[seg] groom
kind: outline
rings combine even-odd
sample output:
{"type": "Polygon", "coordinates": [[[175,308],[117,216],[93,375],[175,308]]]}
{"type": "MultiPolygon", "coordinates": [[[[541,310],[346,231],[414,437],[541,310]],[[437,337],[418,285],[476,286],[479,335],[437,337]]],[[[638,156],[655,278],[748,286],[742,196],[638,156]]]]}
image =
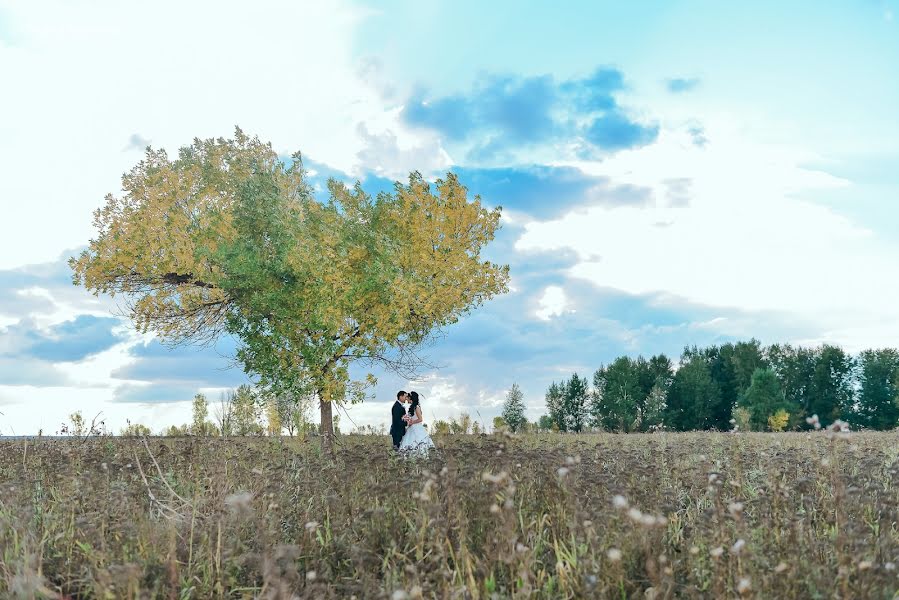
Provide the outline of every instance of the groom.
{"type": "Polygon", "coordinates": [[[398,451],[401,442],[406,430],[407,424],[404,419],[406,412],[404,404],[409,400],[409,395],[402,390],[397,393],[397,399],[392,408],[392,422],[390,432],[393,442],[394,449],[398,451]]]}

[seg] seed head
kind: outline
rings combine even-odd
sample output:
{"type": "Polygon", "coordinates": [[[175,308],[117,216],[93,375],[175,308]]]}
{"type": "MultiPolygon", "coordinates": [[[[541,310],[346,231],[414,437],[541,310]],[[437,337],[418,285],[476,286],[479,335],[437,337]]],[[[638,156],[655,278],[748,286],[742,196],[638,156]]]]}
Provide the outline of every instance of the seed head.
{"type": "Polygon", "coordinates": [[[788,569],[788,564],[782,561],[778,563],[778,565],[774,568],[775,572],[779,574],[782,573],[788,569]]]}
{"type": "Polygon", "coordinates": [[[859,571],[864,571],[869,570],[872,566],[872,562],[868,560],[863,560],[858,563],[858,567],[859,571]]]}
{"type": "Polygon", "coordinates": [[[613,506],[618,509],[624,509],[628,507],[628,503],[627,499],[623,496],[618,494],[612,497],[612,502],[613,506]]]}
{"type": "Polygon", "coordinates": [[[828,429],[830,431],[834,433],[843,433],[847,434],[851,431],[848,423],[839,419],[834,421],[828,429]]]}
{"type": "Polygon", "coordinates": [[[746,578],[741,578],[738,583],[737,588],[738,594],[743,595],[748,594],[751,590],[751,583],[750,579],[746,578]]]}
{"type": "Polygon", "coordinates": [[[224,499],[224,502],[227,507],[233,510],[244,510],[249,509],[253,498],[253,494],[249,492],[239,492],[237,493],[231,494],[224,499]]]}
{"type": "Polygon", "coordinates": [[[614,563],[620,561],[622,557],[622,554],[620,550],[616,548],[610,548],[607,552],[607,556],[610,561],[614,563]]]}
{"type": "Polygon", "coordinates": [[[739,555],[745,546],[746,542],[742,539],[738,539],[730,549],[730,553],[734,555],[739,555]]]}
{"type": "Polygon", "coordinates": [[[717,546],[719,547],[714,548],[710,551],[710,555],[714,558],[718,558],[722,556],[724,550],[721,546],[717,546]]]}
{"type": "Polygon", "coordinates": [[[560,467],[557,471],[557,473],[559,477],[563,477],[567,476],[570,471],[568,468],[563,466],[564,467],[560,467]]]}
{"type": "Polygon", "coordinates": [[[734,519],[740,519],[743,513],[744,505],[740,502],[733,502],[728,505],[728,510],[731,515],[734,519]]]}

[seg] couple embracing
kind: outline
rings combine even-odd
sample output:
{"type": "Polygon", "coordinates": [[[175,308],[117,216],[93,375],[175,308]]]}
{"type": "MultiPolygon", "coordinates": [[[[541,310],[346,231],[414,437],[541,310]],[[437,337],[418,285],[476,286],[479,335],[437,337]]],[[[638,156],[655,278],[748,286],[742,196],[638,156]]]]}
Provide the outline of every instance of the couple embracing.
{"type": "Polygon", "coordinates": [[[419,394],[414,391],[408,393],[402,390],[397,393],[397,399],[392,408],[392,422],[390,431],[393,441],[394,449],[406,453],[411,452],[426,453],[434,445],[423,423],[419,394]]]}

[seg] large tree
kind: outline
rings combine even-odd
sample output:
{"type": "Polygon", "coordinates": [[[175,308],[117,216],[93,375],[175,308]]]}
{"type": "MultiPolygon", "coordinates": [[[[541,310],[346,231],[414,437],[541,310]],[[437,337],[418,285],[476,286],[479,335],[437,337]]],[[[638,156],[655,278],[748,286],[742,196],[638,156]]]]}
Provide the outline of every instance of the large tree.
{"type": "MultiPolygon", "coordinates": [[[[636,427],[638,419],[638,406],[649,392],[641,387],[641,371],[638,367],[639,362],[645,364],[645,360],[640,356],[636,361],[622,355],[607,366],[602,366],[593,374],[593,391],[590,408],[593,425],[607,430],[629,432],[636,427]]],[[[651,390],[652,381],[649,385],[651,390]]]]}
{"type": "Polygon", "coordinates": [[[418,173],[411,174],[407,184],[396,183],[394,192],[371,197],[357,184],[351,189],[332,179],[327,202],[318,200],[307,183],[299,154],[285,163],[268,145],[237,130],[234,139],[196,140],[172,161],[163,150],[148,150],[145,158],[123,177],[123,196],[107,196],[106,205],[95,212],[97,236],[80,256],[71,260],[75,282],[94,292],[127,297],[130,317],[141,331],[155,331],[165,343],[208,342],[227,332],[241,340],[238,356],[246,371],[259,376],[261,385],[273,393],[312,394],[319,401],[322,433],[330,445],[333,402],[361,400],[372,376],[351,382],[349,367],[355,361],[380,364],[401,373],[412,373],[422,364],[415,351],[435,332],[507,289],[508,268],[482,260],[481,251],[499,228],[500,209],[488,210],[451,174],[431,185],[418,173]]]}
{"type": "MultiPolygon", "coordinates": [[[[803,414],[813,401],[814,391],[814,378],[817,359],[815,350],[811,348],[774,344],[768,348],[767,353],[768,362],[777,376],[785,400],[793,406],[799,408],[803,414]]],[[[818,415],[823,419],[825,415],[818,415]]]]}
{"type": "Polygon", "coordinates": [[[562,387],[562,408],[565,424],[565,430],[580,433],[587,426],[588,410],[589,384],[586,377],[582,378],[575,373],[562,387]]]}
{"type": "Polygon", "coordinates": [[[525,414],[525,407],[523,394],[517,383],[513,384],[507,395],[503,406],[502,419],[512,432],[518,432],[526,422],[525,414]]]}
{"type": "MultiPolygon", "coordinates": [[[[565,390],[565,383],[563,380],[562,385],[552,382],[545,395],[545,399],[547,411],[546,417],[555,425],[558,430],[562,431],[566,431],[566,421],[564,416],[563,397],[565,390]]],[[[541,423],[544,423],[542,416],[541,423]]]]}
{"type": "Polygon", "coordinates": [[[769,418],[779,410],[783,410],[792,415],[797,409],[796,405],[788,401],[783,394],[777,376],[771,368],[759,368],[753,374],[750,385],[740,399],[740,406],[748,410],[750,425],[753,431],[763,431],[767,429],[769,424],[769,418]]]}
{"type": "Polygon", "coordinates": [[[884,430],[899,427],[899,351],[891,348],[866,351],[859,354],[858,375],[860,386],[857,405],[849,415],[853,424],[866,428],[884,430]]]}
{"type": "MultiPolygon", "coordinates": [[[[821,423],[826,426],[838,419],[852,409],[854,394],[855,359],[841,348],[830,345],[824,345],[816,350],[814,371],[812,375],[811,390],[799,416],[805,417],[817,414],[821,423]]],[[[805,425],[804,419],[799,422],[805,425]]]]}
{"type": "Polygon", "coordinates": [[[709,429],[716,424],[713,410],[721,405],[721,394],[719,386],[712,376],[708,358],[703,353],[687,348],[683,353],[679,367],[675,373],[667,397],[665,412],[665,423],[675,430],[683,431],[709,429]]]}

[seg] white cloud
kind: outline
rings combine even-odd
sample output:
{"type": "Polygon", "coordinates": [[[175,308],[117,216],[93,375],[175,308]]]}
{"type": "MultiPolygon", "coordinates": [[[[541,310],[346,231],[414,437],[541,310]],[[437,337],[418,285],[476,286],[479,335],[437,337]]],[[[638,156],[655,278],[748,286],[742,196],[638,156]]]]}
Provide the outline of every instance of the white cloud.
{"type": "Polygon", "coordinates": [[[366,146],[356,130],[356,123],[381,119],[386,107],[378,92],[363,82],[352,50],[353,33],[367,11],[342,0],[297,4],[269,1],[255,3],[162,1],[151,4],[120,3],[109,0],[86,3],[57,1],[13,4],[3,13],[17,33],[14,45],[0,45],[4,90],[15,92],[0,94],[0,112],[8,117],[0,127],[0,162],[5,165],[0,191],[4,225],[0,237],[0,268],[51,260],[65,248],[85,244],[92,235],[91,211],[103,202],[104,194],[120,190],[120,176],[142,157],[136,146],[148,140],[173,152],[196,137],[229,136],[236,125],[271,142],[278,152],[302,151],[315,160],[349,172],[357,162],[357,153],[366,146]]]}
{"type": "Polygon", "coordinates": [[[833,333],[833,340],[850,348],[866,343],[844,325],[879,324],[883,330],[899,336],[899,310],[893,301],[899,294],[899,279],[889,276],[899,258],[899,246],[876,238],[872,233],[827,208],[796,197],[814,190],[848,186],[850,182],[802,166],[818,157],[799,149],[755,142],[745,131],[727,125],[707,129],[710,142],[701,149],[691,143],[687,132],[663,132],[658,143],[644,149],[624,152],[601,163],[578,163],[585,171],[628,183],[652,187],[663,199],[667,181],[674,177],[691,180],[689,207],[672,206],[660,201],[649,207],[592,208],[574,211],[555,220],[529,223],[516,244],[518,251],[574,251],[580,259],[568,274],[633,294],[666,293],[695,303],[757,311],[783,311],[810,319],[833,333]]]}
{"type": "Polygon", "coordinates": [[[52,291],[46,287],[33,286],[16,290],[16,295],[26,299],[40,299],[48,301],[42,305],[51,304],[52,312],[40,311],[29,312],[27,316],[32,318],[38,329],[45,330],[60,323],[71,320],[80,315],[88,315],[100,317],[109,317],[112,303],[108,301],[104,302],[87,293],[80,294],[78,298],[66,298],[64,292],[69,290],[56,289],[52,291]]]}
{"type": "Polygon", "coordinates": [[[548,286],[541,297],[538,301],[539,307],[535,314],[541,320],[547,321],[554,317],[563,315],[568,309],[569,302],[564,289],[558,286],[548,286]]]}
{"type": "Polygon", "coordinates": [[[190,421],[190,402],[155,404],[122,403],[113,401],[114,388],[108,387],[40,387],[25,385],[0,385],[0,404],[3,414],[0,418],[0,435],[32,435],[42,431],[44,435],[51,435],[58,431],[62,423],[67,422],[70,414],[79,410],[89,423],[99,413],[98,421],[105,421],[106,428],[116,433],[125,426],[128,420],[146,425],[156,432],[172,424],[182,424],[190,421]]]}
{"type": "Polygon", "coordinates": [[[357,167],[358,172],[363,167],[377,175],[402,181],[406,179],[411,171],[417,170],[426,176],[432,173],[445,171],[454,163],[433,134],[424,133],[416,135],[405,131],[399,123],[398,111],[392,111],[392,123],[386,128],[376,132],[370,131],[368,124],[359,123],[356,130],[366,146],[357,153],[360,163],[357,167]],[[398,137],[396,130],[402,131],[398,137]]]}

